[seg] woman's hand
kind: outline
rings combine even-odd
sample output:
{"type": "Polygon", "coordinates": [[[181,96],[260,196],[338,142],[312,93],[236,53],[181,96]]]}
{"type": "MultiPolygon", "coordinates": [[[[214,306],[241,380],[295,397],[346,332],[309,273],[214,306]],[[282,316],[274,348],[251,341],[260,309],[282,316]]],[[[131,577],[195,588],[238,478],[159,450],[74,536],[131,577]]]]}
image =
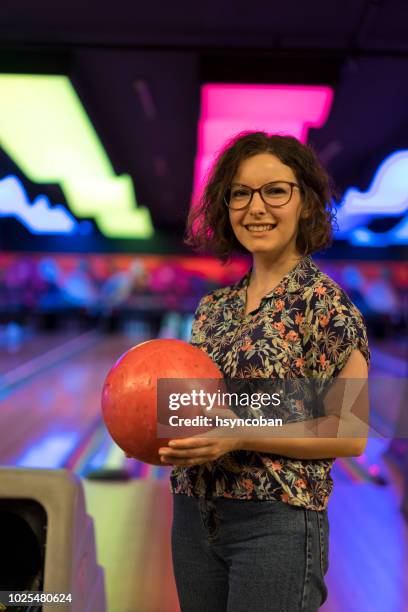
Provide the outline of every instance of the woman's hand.
{"type": "Polygon", "coordinates": [[[210,432],[206,433],[206,437],[193,437],[181,439],[170,440],[167,447],[160,447],[159,452],[163,464],[171,464],[176,466],[191,467],[189,466],[200,465],[218,459],[220,456],[238,448],[238,438],[221,437],[219,430],[213,438],[211,434],[215,434],[215,429],[210,432]]]}
{"type": "MultiPolygon", "coordinates": [[[[231,436],[231,432],[228,432],[228,428],[224,429],[218,427],[208,431],[201,437],[198,435],[187,438],[174,439],[169,441],[168,446],[161,447],[158,452],[161,458],[162,465],[190,466],[203,464],[215,460],[222,455],[239,448],[241,439],[231,436]]],[[[236,417],[235,413],[227,408],[212,408],[211,417],[218,416],[221,418],[232,418],[236,417]]],[[[125,452],[126,457],[131,458],[136,458],[131,455],[125,452]]]]}

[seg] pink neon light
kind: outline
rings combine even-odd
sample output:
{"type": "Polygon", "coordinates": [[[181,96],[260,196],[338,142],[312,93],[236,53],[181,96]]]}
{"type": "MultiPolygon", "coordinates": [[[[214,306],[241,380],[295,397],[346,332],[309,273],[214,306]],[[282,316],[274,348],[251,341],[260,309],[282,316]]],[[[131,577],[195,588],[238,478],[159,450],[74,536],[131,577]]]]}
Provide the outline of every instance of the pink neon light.
{"type": "Polygon", "coordinates": [[[217,152],[228,140],[243,130],[261,130],[266,132],[293,135],[304,143],[307,139],[308,129],[321,127],[326,122],[333,99],[333,90],[325,86],[293,85],[263,85],[207,84],[201,88],[201,113],[198,128],[198,146],[195,167],[194,194],[198,194],[206,174],[217,152]]]}

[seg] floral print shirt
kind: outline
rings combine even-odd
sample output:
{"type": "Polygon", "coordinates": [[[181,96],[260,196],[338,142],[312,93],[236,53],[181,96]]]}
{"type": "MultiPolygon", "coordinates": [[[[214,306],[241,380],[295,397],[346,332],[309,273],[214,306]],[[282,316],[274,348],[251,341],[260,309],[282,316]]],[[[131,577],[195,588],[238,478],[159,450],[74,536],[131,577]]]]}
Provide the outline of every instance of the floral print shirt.
{"type": "MultiPolygon", "coordinates": [[[[273,378],[286,379],[306,377],[326,381],[337,376],[347,362],[353,349],[359,349],[370,366],[370,358],[366,330],[362,315],[339,285],[319,269],[310,256],[304,256],[270,293],[263,297],[257,310],[245,315],[246,292],[251,270],[236,284],[212,291],[201,299],[194,316],[191,343],[206,352],[218,366],[226,378],[273,378]]],[[[206,498],[219,497],[266,500],[276,499],[288,504],[320,511],[325,510],[333,487],[330,471],[335,459],[296,459],[263,452],[236,450],[228,453],[211,462],[197,466],[173,468],[170,479],[170,488],[173,493],[206,498]]]]}

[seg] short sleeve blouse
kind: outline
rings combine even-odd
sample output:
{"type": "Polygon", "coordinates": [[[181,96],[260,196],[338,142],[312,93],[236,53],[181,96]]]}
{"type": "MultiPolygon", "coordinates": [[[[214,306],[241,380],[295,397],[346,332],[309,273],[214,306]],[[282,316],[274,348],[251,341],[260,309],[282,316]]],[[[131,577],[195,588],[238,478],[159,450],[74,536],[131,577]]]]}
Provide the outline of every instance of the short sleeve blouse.
{"type": "MultiPolygon", "coordinates": [[[[201,299],[195,314],[192,329],[191,343],[207,353],[227,378],[277,378],[309,377],[325,380],[337,377],[354,349],[359,349],[370,366],[370,357],[366,329],[362,315],[339,285],[320,270],[310,256],[304,256],[269,294],[263,297],[257,310],[245,315],[246,292],[251,270],[236,284],[213,291],[201,299]]],[[[173,468],[169,484],[173,493],[206,498],[219,497],[266,500],[277,499],[288,504],[318,510],[326,509],[333,485],[330,473],[334,459],[294,459],[270,453],[238,450],[225,454],[214,461],[198,466],[173,468]]]]}

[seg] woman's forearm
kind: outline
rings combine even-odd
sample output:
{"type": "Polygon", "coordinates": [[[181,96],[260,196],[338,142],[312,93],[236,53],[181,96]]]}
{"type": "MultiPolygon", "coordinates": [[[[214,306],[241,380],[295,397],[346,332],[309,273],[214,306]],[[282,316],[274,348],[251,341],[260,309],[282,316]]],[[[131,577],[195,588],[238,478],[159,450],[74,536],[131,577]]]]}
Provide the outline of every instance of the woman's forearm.
{"type": "Polygon", "coordinates": [[[236,435],[236,449],[257,451],[281,455],[299,459],[319,459],[354,456],[362,454],[366,440],[358,437],[337,437],[338,423],[338,418],[334,416],[329,416],[304,422],[286,424],[279,428],[279,432],[271,436],[260,437],[259,430],[255,436],[252,427],[240,427],[234,428],[234,438],[236,435]]]}
{"type": "Polygon", "coordinates": [[[351,438],[321,438],[317,439],[309,438],[274,438],[270,439],[260,438],[243,438],[237,446],[237,449],[248,450],[276,454],[297,459],[325,459],[330,458],[355,456],[359,455],[363,452],[364,447],[357,439],[351,438]]]}

